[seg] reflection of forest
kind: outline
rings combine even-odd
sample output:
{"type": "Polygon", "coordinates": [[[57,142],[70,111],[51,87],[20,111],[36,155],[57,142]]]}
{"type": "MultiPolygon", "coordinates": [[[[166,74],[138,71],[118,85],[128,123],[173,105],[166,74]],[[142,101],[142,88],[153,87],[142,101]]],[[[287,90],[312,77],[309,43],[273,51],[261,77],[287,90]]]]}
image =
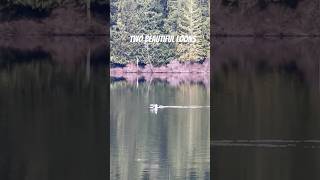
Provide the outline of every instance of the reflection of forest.
{"type": "Polygon", "coordinates": [[[295,71],[299,76],[299,78],[303,78],[307,83],[318,88],[320,87],[320,79],[319,81],[320,73],[320,63],[319,59],[320,55],[320,39],[309,39],[303,38],[275,40],[273,39],[263,40],[259,39],[237,38],[218,38],[213,41],[215,41],[215,53],[213,53],[213,64],[214,69],[221,69],[225,67],[225,64],[229,64],[235,66],[244,71],[251,72],[259,70],[271,70],[275,68],[281,68],[284,70],[295,71]]]}
{"type": "Polygon", "coordinates": [[[256,40],[248,41],[239,39],[235,41],[227,39],[224,44],[218,45],[214,57],[215,78],[214,79],[214,105],[216,109],[213,115],[215,120],[214,131],[215,139],[231,139],[235,138],[254,139],[256,138],[283,139],[319,138],[320,134],[318,130],[320,126],[319,120],[320,116],[318,109],[320,101],[319,60],[319,42],[316,40],[284,40],[275,42],[271,40],[265,42],[256,40]]]}
{"type": "Polygon", "coordinates": [[[106,141],[104,130],[105,121],[108,117],[106,112],[108,99],[106,92],[108,87],[104,77],[105,67],[97,68],[90,72],[90,78],[87,74],[86,55],[78,63],[66,65],[53,58],[57,56],[41,51],[22,51],[10,49],[0,49],[0,123],[0,139],[1,143],[0,158],[0,179],[19,179],[24,178],[36,180],[55,179],[105,179],[105,158],[104,145],[106,141]]]}
{"type": "Polygon", "coordinates": [[[320,156],[318,143],[298,143],[290,147],[268,146],[268,144],[276,145],[283,140],[288,142],[281,145],[287,145],[290,140],[320,140],[320,114],[319,110],[320,102],[320,81],[319,40],[313,39],[292,39],[272,40],[243,39],[237,38],[235,39],[217,39],[215,52],[213,56],[214,69],[213,102],[215,109],[211,115],[214,120],[211,129],[213,141],[233,140],[247,144],[249,140],[258,140],[266,146],[212,146],[214,168],[212,168],[214,179],[236,180],[286,180],[319,179],[320,156]]]}
{"type": "Polygon", "coordinates": [[[39,54],[47,54],[54,62],[66,64],[78,64],[85,59],[89,51],[91,52],[91,56],[98,57],[106,63],[106,52],[105,48],[106,44],[104,37],[92,37],[88,38],[82,37],[28,37],[29,36],[23,37],[14,37],[4,38],[0,39],[0,56],[2,56],[0,63],[4,61],[13,61],[13,59],[11,58],[20,59],[32,58],[32,55],[39,54]]]}
{"type": "Polygon", "coordinates": [[[209,157],[210,159],[209,145],[210,129],[209,112],[207,109],[199,110],[180,110],[172,109],[161,111],[156,115],[149,112],[148,105],[151,103],[155,103],[171,105],[184,105],[193,104],[208,105],[210,90],[202,86],[186,84],[175,87],[172,87],[163,83],[152,83],[150,87],[146,82],[142,84],[137,88],[124,82],[111,83],[111,170],[111,179],[136,179],[140,178],[157,179],[171,179],[191,177],[196,177],[200,179],[209,179],[209,157]]]}

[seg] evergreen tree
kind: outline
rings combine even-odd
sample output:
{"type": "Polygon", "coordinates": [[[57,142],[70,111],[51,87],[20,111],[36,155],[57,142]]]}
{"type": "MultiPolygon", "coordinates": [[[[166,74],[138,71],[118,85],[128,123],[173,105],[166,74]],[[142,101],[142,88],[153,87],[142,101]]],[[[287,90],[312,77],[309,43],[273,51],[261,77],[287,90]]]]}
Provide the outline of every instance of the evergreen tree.
{"type": "Polygon", "coordinates": [[[209,42],[206,38],[206,31],[210,31],[207,29],[208,17],[204,16],[204,12],[205,6],[198,0],[187,0],[183,5],[183,12],[181,20],[180,24],[179,22],[180,29],[179,35],[193,36],[196,37],[196,42],[186,43],[179,43],[177,46],[177,51],[179,55],[180,60],[198,60],[207,56],[207,52],[209,47],[207,47],[209,42]]]}
{"type": "Polygon", "coordinates": [[[134,2],[129,0],[126,1],[122,0],[113,0],[111,2],[116,10],[115,9],[115,13],[111,14],[111,20],[113,25],[111,27],[111,39],[110,43],[111,47],[111,61],[114,62],[123,64],[128,63],[135,60],[134,57],[136,49],[137,48],[135,43],[129,43],[130,36],[139,30],[139,28],[135,26],[137,19],[135,12],[134,2]]]}
{"type": "Polygon", "coordinates": [[[203,47],[205,57],[209,57],[210,55],[210,1],[208,0],[200,0],[200,3],[202,14],[201,28],[203,40],[202,38],[202,49],[203,47]]]}
{"type": "Polygon", "coordinates": [[[171,33],[173,35],[178,35],[180,20],[181,22],[181,14],[183,14],[182,7],[183,0],[169,0],[167,1],[168,11],[168,16],[166,20],[166,27],[167,33],[171,33]]]}
{"type": "MultiPolygon", "coordinates": [[[[167,34],[165,26],[165,15],[163,5],[159,2],[152,0],[144,1],[146,0],[141,0],[139,6],[141,8],[136,11],[140,13],[139,17],[140,17],[139,25],[140,29],[140,33],[144,35],[158,35],[167,34]]],[[[174,49],[171,44],[163,43],[145,43],[147,44],[142,44],[140,50],[139,54],[145,63],[151,63],[155,65],[167,62],[170,57],[174,56],[174,49]]]]}
{"type": "Polygon", "coordinates": [[[209,4],[208,0],[168,0],[164,1],[148,0],[111,0],[111,7],[111,61],[124,64],[135,61],[137,57],[140,61],[140,62],[156,64],[161,64],[166,63],[175,58],[186,61],[197,60],[208,56],[209,52],[209,4]],[[195,36],[197,40],[195,43],[183,43],[179,42],[173,43],[129,43],[130,35],[161,35],[163,34],[178,36],[184,35],[189,36],[195,36]]]}

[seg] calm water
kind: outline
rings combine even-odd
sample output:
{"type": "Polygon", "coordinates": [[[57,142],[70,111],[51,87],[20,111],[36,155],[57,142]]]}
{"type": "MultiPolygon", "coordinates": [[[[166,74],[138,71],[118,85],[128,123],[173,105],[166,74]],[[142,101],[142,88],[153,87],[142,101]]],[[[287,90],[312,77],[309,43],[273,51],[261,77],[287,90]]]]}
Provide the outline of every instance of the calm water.
{"type": "Polygon", "coordinates": [[[157,114],[150,112],[148,108],[149,104],[155,103],[163,105],[209,105],[210,101],[210,89],[200,84],[183,83],[179,85],[173,86],[167,83],[158,81],[148,82],[140,82],[138,86],[124,81],[117,81],[110,84],[111,94],[111,143],[110,147],[111,169],[111,179],[116,180],[165,179],[210,179],[210,113],[208,108],[198,109],[160,109],[157,114]]]}
{"type": "Polygon", "coordinates": [[[217,41],[214,56],[214,67],[212,93],[204,83],[190,83],[173,80],[169,83],[158,81],[140,81],[138,86],[133,82],[115,81],[109,85],[107,80],[105,62],[106,53],[104,44],[93,40],[54,38],[55,39],[0,40],[0,179],[21,179],[44,180],[48,179],[67,180],[106,179],[107,139],[106,122],[110,117],[110,151],[111,179],[209,179],[210,167],[210,157],[213,165],[211,169],[214,179],[231,180],[281,180],[320,179],[320,56],[320,40],[284,40],[278,41],[239,40],[217,41]],[[208,105],[211,95],[214,109],[209,118],[209,109],[160,109],[157,114],[150,112],[148,106],[152,103],[164,105],[208,105]],[[111,115],[108,114],[108,89],[111,89],[111,115]],[[209,148],[211,132],[211,155],[209,148]]]}
{"type": "Polygon", "coordinates": [[[108,95],[107,91],[109,86],[105,76],[105,51],[102,45],[102,51],[98,49],[99,44],[91,40],[72,38],[32,39],[25,39],[19,38],[19,40],[6,39],[4,44],[0,39],[0,77],[0,180],[7,180],[45,180],[49,179],[56,180],[86,180],[90,179],[105,180],[107,176],[106,168],[106,144],[107,140],[105,128],[106,121],[109,117],[108,113],[108,95]]]}
{"type": "Polygon", "coordinates": [[[212,169],[215,180],[281,180],[320,179],[320,60],[320,41],[304,39],[278,40],[228,39],[219,39],[217,43],[214,58],[214,66],[213,105],[215,109],[212,115],[212,160],[214,165],[212,169]]]}

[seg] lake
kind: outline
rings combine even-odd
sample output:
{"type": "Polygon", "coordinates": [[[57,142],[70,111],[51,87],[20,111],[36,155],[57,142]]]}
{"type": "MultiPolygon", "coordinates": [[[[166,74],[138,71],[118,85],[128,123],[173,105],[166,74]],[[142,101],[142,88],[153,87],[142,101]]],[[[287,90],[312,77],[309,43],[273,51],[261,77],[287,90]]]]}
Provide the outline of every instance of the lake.
{"type": "Polygon", "coordinates": [[[1,145],[0,152],[0,179],[7,179],[16,180],[21,179],[44,180],[50,179],[63,180],[75,179],[80,180],[86,180],[90,179],[103,180],[107,179],[107,140],[106,123],[109,117],[108,110],[108,91],[109,85],[106,74],[106,51],[100,39],[72,38],[28,38],[19,37],[15,39],[0,39],[0,141],[1,145]]]}
{"type": "Polygon", "coordinates": [[[245,38],[227,38],[225,39],[216,39],[216,48],[213,56],[214,62],[212,95],[214,110],[212,114],[211,142],[212,146],[211,159],[214,165],[211,170],[213,171],[213,178],[217,180],[287,180],[320,179],[320,110],[320,60],[320,43],[319,39],[269,39],[265,40],[245,38]]]}
{"type": "Polygon", "coordinates": [[[211,59],[213,65],[211,80],[214,84],[209,88],[209,77],[201,75],[188,75],[158,74],[153,78],[147,75],[111,78],[111,85],[108,79],[104,39],[70,38],[37,38],[0,39],[0,179],[29,179],[36,180],[55,179],[59,180],[70,179],[106,179],[109,175],[107,170],[108,148],[107,144],[110,140],[110,179],[194,179],[253,180],[283,180],[320,179],[320,110],[320,39],[272,39],[268,40],[248,39],[216,39],[215,50],[211,59]],[[157,113],[150,111],[149,105],[154,103],[162,105],[184,106],[193,105],[209,105],[211,96],[211,114],[207,108],[191,109],[168,108],[158,109],[157,113]],[[106,126],[110,118],[110,129],[106,126]],[[111,106],[109,110],[109,99],[111,106]]]}
{"type": "MultiPolygon", "coordinates": [[[[133,75],[137,80],[126,81],[117,79],[113,80],[110,86],[111,110],[110,129],[111,133],[110,154],[110,161],[111,171],[110,178],[115,180],[166,179],[210,179],[210,113],[209,108],[187,109],[189,108],[181,109],[176,108],[159,109],[157,113],[150,111],[149,106],[151,104],[178,106],[198,105],[205,106],[210,104],[210,89],[206,83],[186,81],[181,82],[178,75],[175,80],[167,81],[149,78],[148,80],[133,75]]],[[[184,76],[184,79],[191,79],[184,76]]]]}

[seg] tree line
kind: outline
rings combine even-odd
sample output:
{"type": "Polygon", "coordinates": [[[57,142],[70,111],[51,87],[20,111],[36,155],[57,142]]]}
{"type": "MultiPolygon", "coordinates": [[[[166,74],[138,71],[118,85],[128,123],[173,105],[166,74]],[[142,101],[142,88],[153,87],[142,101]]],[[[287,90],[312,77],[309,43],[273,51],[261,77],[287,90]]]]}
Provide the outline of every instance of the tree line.
{"type": "Polygon", "coordinates": [[[209,42],[210,38],[209,15],[209,0],[112,0],[110,5],[111,11],[111,62],[115,63],[126,64],[138,60],[143,63],[147,64],[151,63],[155,65],[169,62],[175,59],[182,61],[199,61],[209,56],[209,42]],[[197,40],[195,43],[130,43],[130,35],[162,35],[167,34],[176,36],[187,35],[195,36],[197,40]]]}
{"type": "Polygon", "coordinates": [[[1,9],[5,8],[16,7],[16,6],[29,7],[33,9],[37,9],[48,10],[63,5],[67,3],[73,3],[79,5],[85,5],[88,3],[96,3],[105,4],[109,3],[105,0],[3,0],[1,1],[0,2],[0,7],[1,9]]]}

